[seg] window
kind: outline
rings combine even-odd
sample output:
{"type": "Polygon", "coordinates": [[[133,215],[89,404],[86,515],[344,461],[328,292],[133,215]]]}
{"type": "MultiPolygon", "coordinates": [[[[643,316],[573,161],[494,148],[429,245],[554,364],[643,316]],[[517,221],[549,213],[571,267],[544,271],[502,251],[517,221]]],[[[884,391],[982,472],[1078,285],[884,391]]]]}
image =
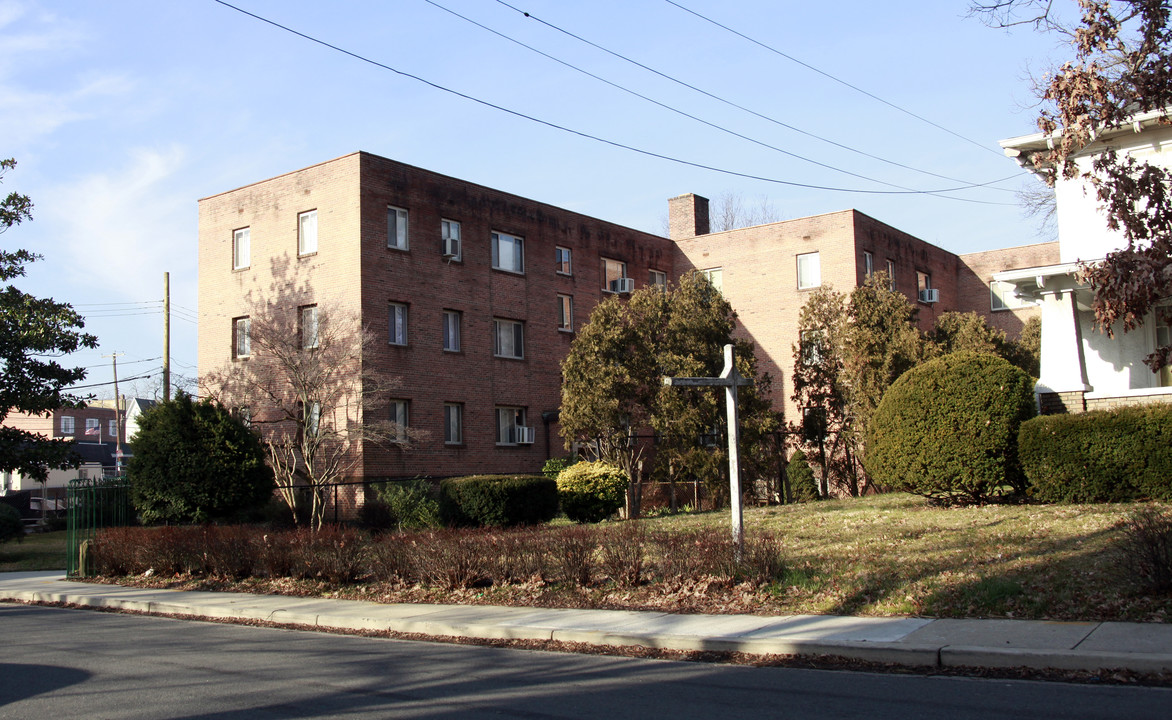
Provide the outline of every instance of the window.
{"type": "Polygon", "coordinates": [[[497,407],[496,414],[497,445],[516,445],[521,438],[518,428],[525,427],[525,408],[497,407]]]}
{"type": "Polygon", "coordinates": [[[494,333],[494,355],[498,357],[517,359],[523,359],[523,324],[518,321],[498,319],[494,319],[493,323],[494,333]]]}
{"type": "Polygon", "coordinates": [[[443,315],[443,350],[450,352],[459,352],[461,349],[461,313],[457,311],[444,310],[443,315]]]}
{"type": "Polygon", "coordinates": [[[304,417],[305,432],[311,437],[317,437],[320,430],[321,410],[321,406],[319,402],[311,402],[307,407],[304,417]]]}
{"type": "Polygon", "coordinates": [[[802,364],[806,366],[821,364],[822,360],[824,336],[822,330],[806,330],[801,332],[800,337],[800,355],[802,364]]]}
{"type": "Polygon", "coordinates": [[[405,400],[390,400],[390,414],[389,421],[394,424],[392,440],[396,442],[406,442],[408,438],[409,416],[409,403],[405,400]]]}
{"type": "Polygon", "coordinates": [[[233,236],[233,269],[238,270],[248,268],[250,264],[250,228],[242,228],[234,231],[233,236]]]}
{"type": "Polygon", "coordinates": [[[408,250],[408,210],[391,206],[388,206],[388,224],[387,247],[393,249],[408,250]]]}
{"type": "Polygon", "coordinates": [[[890,259],[886,259],[886,270],[889,282],[889,289],[894,291],[896,283],[895,264],[894,260],[890,259]]]}
{"type": "Polygon", "coordinates": [[[817,407],[808,407],[802,409],[802,425],[803,439],[807,442],[819,442],[825,439],[826,435],[826,415],[823,408],[817,407]]]}
{"type": "Polygon", "coordinates": [[[565,332],[573,332],[572,304],[572,296],[564,295],[558,295],[558,330],[565,332]]]}
{"type": "Polygon", "coordinates": [[[493,232],[491,236],[492,268],[517,273],[524,273],[524,239],[503,233],[493,232]]]}
{"type": "Polygon", "coordinates": [[[463,405],[456,403],[445,403],[444,408],[444,440],[445,444],[462,444],[462,423],[463,405]]]}
{"type": "Polygon", "coordinates": [[[931,293],[927,292],[932,289],[930,273],[916,270],[917,286],[917,299],[921,302],[931,302],[931,293]]]}
{"type": "Polygon", "coordinates": [[[649,270],[649,285],[657,288],[661,290],[666,290],[667,284],[667,277],[665,272],[654,270],[649,270]]]}
{"type": "Polygon", "coordinates": [[[807,289],[819,287],[821,283],[820,274],[820,260],[819,253],[816,252],[797,255],[797,263],[798,289],[807,289]]]}
{"type": "Polygon", "coordinates": [[[1010,309],[1015,309],[1032,305],[1029,301],[1018,298],[1015,293],[1015,287],[1013,284],[999,281],[990,281],[991,310],[996,311],[1010,309]]]}
{"type": "Polygon", "coordinates": [[[117,421],[113,419],[108,421],[108,435],[111,437],[116,437],[118,433],[117,432],[117,421]]]}
{"type": "Polygon", "coordinates": [[[450,260],[462,261],[461,231],[461,227],[459,222],[448,220],[441,220],[442,255],[450,260]]]}
{"type": "Polygon", "coordinates": [[[709,269],[704,269],[699,271],[718,292],[722,292],[723,278],[723,273],[722,268],[713,268],[709,269]]]}
{"type": "Polygon", "coordinates": [[[873,254],[868,251],[863,251],[863,262],[866,279],[870,279],[874,272],[874,267],[873,254]]]}
{"type": "Polygon", "coordinates": [[[555,253],[556,273],[564,275],[572,275],[571,249],[558,246],[555,249],[555,253]]]}
{"type": "Polygon", "coordinates": [[[299,214],[298,219],[298,228],[299,232],[298,243],[298,255],[306,255],[316,253],[318,248],[317,219],[317,211],[313,210],[299,214]]]}
{"type": "Polygon", "coordinates": [[[301,348],[306,349],[317,348],[319,340],[318,335],[318,309],[316,305],[310,305],[299,308],[299,326],[301,341],[301,348]]]}
{"type": "Polygon", "coordinates": [[[390,303],[388,317],[388,344],[404,346],[407,345],[407,331],[408,309],[407,305],[399,303],[390,303]]]}
{"type": "Polygon", "coordinates": [[[601,262],[602,290],[606,292],[617,292],[618,289],[615,281],[627,277],[627,263],[602,257],[601,262]]]}
{"type": "Polygon", "coordinates": [[[243,406],[237,409],[237,415],[241,423],[246,427],[251,427],[252,423],[252,411],[250,407],[246,406],[243,406]]]}
{"type": "Polygon", "coordinates": [[[236,358],[245,358],[250,356],[250,350],[251,346],[250,337],[250,318],[246,316],[233,319],[233,356],[236,358]]]}
{"type": "Polygon", "coordinates": [[[72,435],[75,431],[74,418],[71,416],[61,416],[60,421],[62,435],[72,435]]]}
{"type": "Polygon", "coordinates": [[[85,418],[85,429],[84,436],[98,436],[100,440],[100,420],[96,418],[85,418]]]}

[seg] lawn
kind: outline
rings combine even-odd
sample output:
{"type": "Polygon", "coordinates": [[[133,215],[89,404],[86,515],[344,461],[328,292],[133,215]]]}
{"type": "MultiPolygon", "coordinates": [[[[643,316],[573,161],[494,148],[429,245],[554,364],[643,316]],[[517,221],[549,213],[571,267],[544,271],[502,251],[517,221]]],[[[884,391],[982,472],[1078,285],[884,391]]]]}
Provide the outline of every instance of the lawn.
{"type": "MultiPolygon", "coordinates": [[[[354,585],[334,586],[319,580],[255,579],[239,582],[184,576],[122,578],[120,582],[195,588],[320,595],[387,602],[420,602],[651,609],[680,612],[1018,618],[1061,620],[1113,620],[1167,622],[1172,613],[1172,597],[1141,593],[1120,562],[1121,523],[1136,506],[1128,505],[997,505],[942,509],[912,495],[891,495],[745,510],[745,527],[749,539],[768,533],[778,540],[786,568],[779,580],[767,583],[730,583],[699,576],[623,587],[602,579],[582,588],[540,581],[449,589],[368,579],[354,585]]],[[[705,527],[725,529],[729,523],[727,510],[646,519],[639,523],[646,532],[658,533],[705,527]]],[[[389,535],[380,542],[414,544],[419,539],[389,535]]]]}
{"type": "Polygon", "coordinates": [[[67,557],[66,552],[66,531],[27,534],[20,543],[15,540],[0,544],[0,572],[14,571],[65,570],[67,557]]]}

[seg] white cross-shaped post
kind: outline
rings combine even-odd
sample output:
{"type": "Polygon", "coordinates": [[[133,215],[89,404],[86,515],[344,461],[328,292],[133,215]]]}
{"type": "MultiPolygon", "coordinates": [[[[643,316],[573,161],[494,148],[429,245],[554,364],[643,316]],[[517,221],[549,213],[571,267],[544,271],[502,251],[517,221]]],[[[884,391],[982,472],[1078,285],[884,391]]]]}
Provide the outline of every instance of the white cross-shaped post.
{"type": "Polygon", "coordinates": [[[702,377],[663,377],[663,385],[685,387],[724,387],[726,392],[727,423],[728,429],[728,452],[732,532],[736,558],[738,562],[742,559],[744,538],[740,471],[739,466],[739,428],[737,404],[738,400],[738,387],[753,384],[751,380],[740,375],[735,366],[732,344],[725,344],[724,349],[724,367],[719,377],[714,378],[702,377]]]}

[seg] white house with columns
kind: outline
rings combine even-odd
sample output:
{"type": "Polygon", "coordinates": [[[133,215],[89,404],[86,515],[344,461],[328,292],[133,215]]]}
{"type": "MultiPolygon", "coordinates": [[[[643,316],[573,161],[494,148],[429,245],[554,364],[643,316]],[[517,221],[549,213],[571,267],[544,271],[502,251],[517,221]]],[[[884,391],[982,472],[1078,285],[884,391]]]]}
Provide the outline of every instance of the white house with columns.
{"type": "MultiPolygon", "coordinates": [[[[1042,332],[1041,369],[1036,391],[1042,412],[1079,412],[1136,403],[1172,401],[1172,374],[1167,367],[1155,374],[1142,362],[1157,346],[1169,343],[1169,327],[1152,315],[1130,333],[1117,328],[1113,338],[1096,328],[1091,307],[1092,291],[1076,277],[1081,264],[1102,260],[1110,251],[1127,246],[1121,233],[1109,229],[1095,193],[1081,178],[1068,180],[1059,176],[1056,182],[1056,212],[1061,264],[1005,271],[994,275],[994,284],[1004,289],[1007,303],[1033,302],[1041,305],[1042,332]]],[[[1160,122],[1165,113],[1150,113],[1134,117],[1132,125],[1103,132],[1096,141],[1082,150],[1074,160],[1086,170],[1094,156],[1109,147],[1155,165],[1172,168],[1172,126],[1160,122]]],[[[1037,154],[1047,150],[1052,137],[1040,133],[1001,141],[1006,154],[1039,175],[1048,169],[1034,164],[1037,154]]]]}

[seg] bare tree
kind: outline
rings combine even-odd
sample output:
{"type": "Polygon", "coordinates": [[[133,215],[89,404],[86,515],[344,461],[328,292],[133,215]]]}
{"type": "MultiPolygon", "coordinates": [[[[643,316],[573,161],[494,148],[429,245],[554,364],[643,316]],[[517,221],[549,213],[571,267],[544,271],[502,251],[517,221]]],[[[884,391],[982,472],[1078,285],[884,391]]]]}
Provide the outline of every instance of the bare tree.
{"type": "Polygon", "coordinates": [[[303,315],[303,309],[266,307],[259,308],[237,332],[247,334],[247,346],[238,346],[238,357],[226,367],[203,378],[204,392],[242,413],[260,435],[277,480],[280,496],[297,518],[298,491],[306,487],[311,494],[310,525],[316,529],[324,522],[326,488],[353,474],[361,462],[364,445],[407,448],[422,434],[391,420],[386,393],[398,384],[394,378],[364,366],[363,354],[376,341],[374,333],[363,328],[355,315],[336,307],[315,306],[312,316],[303,315]]]}
{"type": "Polygon", "coordinates": [[[765,196],[760,197],[755,205],[749,204],[740,193],[724,192],[713,202],[713,211],[710,216],[712,233],[776,222],[782,219],[782,215],[765,196]]]}

